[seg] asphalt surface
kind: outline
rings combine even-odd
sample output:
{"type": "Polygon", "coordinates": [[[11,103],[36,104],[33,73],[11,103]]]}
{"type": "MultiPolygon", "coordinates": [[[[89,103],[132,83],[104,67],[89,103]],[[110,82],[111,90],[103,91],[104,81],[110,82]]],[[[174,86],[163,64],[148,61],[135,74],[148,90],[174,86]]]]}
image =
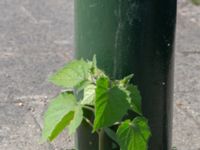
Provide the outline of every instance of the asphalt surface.
{"type": "MultiPolygon", "coordinates": [[[[5,0],[1,0],[0,3],[0,91],[0,150],[64,150],[72,148],[74,144],[72,138],[68,136],[66,131],[55,141],[52,143],[39,144],[40,137],[42,126],[42,116],[49,100],[60,90],[47,82],[48,76],[54,72],[58,68],[73,58],[73,0],[5,0]]],[[[176,40],[175,82],[174,111],[173,144],[179,150],[200,150],[200,82],[200,7],[196,7],[185,0],[180,0],[178,8],[177,33],[176,40]]]]}

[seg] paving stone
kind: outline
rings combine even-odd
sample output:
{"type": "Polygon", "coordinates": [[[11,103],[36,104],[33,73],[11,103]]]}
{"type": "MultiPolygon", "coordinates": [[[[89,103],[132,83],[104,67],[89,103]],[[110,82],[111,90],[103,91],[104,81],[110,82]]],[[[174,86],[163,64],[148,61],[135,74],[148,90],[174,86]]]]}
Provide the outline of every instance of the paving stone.
{"type": "Polygon", "coordinates": [[[187,92],[192,91],[190,92],[195,92],[199,91],[200,93],[200,82],[199,77],[200,79],[200,54],[190,53],[192,54],[185,55],[182,53],[177,53],[176,56],[176,68],[175,72],[176,72],[175,76],[175,80],[176,84],[175,87],[177,92],[187,92]]]}
{"type": "MultiPolygon", "coordinates": [[[[73,58],[73,0],[61,0],[57,1],[53,0],[0,0],[0,94],[0,150],[61,150],[70,149],[74,146],[73,137],[68,136],[67,131],[65,131],[52,143],[39,144],[39,140],[41,135],[41,130],[43,127],[43,115],[51,98],[57,94],[60,89],[47,82],[48,77],[57,69],[73,58]]],[[[200,39],[200,8],[193,5],[186,0],[180,0],[178,4],[177,37],[176,37],[175,86],[174,108],[173,143],[179,150],[200,150],[200,109],[199,111],[200,98],[199,94],[200,90],[200,39]]]]}
{"type": "Polygon", "coordinates": [[[1,150],[23,150],[27,149],[32,150],[37,150],[46,149],[53,150],[53,148],[47,143],[43,144],[39,144],[40,134],[40,129],[33,118],[31,114],[20,105],[14,104],[6,103],[4,104],[0,104],[0,122],[1,120],[0,129],[0,144],[1,150]]]}
{"type": "Polygon", "coordinates": [[[176,37],[176,46],[175,69],[175,85],[174,108],[173,131],[173,145],[179,150],[200,150],[200,109],[199,111],[200,98],[199,94],[200,90],[200,70],[199,72],[200,64],[200,39],[199,41],[200,35],[200,27],[198,21],[193,21],[199,19],[199,15],[200,9],[197,7],[192,5],[185,0],[179,1],[178,10],[177,30],[176,37]]]}
{"type": "Polygon", "coordinates": [[[41,133],[43,118],[43,113],[46,108],[47,102],[61,90],[47,82],[48,76],[52,74],[58,68],[73,58],[73,0],[61,0],[57,1],[53,0],[0,0],[0,69],[1,67],[0,76],[0,150],[62,150],[71,149],[73,146],[72,138],[68,136],[66,131],[56,140],[51,144],[47,143],[40,145],[39,141],[41,133]]]}
{"type": "Polygon", "coordinates": [[[200,138],[200,126],[196,123],[195,122],[193,117],[191,117],[191,114],[190,114],[181,107],[184,107],[179,105],[181,104],[176,104],[175,110],[174,113],[174,118],[173,141],[173,146],[177,148],[179,150],[200,150],[200,142],[199,144],[200,138]]]}

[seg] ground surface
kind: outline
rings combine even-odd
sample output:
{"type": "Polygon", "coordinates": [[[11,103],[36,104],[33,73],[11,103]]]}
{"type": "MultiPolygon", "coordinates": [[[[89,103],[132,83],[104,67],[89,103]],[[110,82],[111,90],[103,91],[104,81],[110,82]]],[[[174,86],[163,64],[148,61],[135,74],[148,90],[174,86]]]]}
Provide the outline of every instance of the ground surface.
{"type": "MultiPolygon", "coordinates": [[[[0,91],[0,150],[62,150],[73,147],[73,141],[68,137],[66,132],[61,135],[56,141],[51,144],[38,144],[42,126],[42,115],[47,103],[59,90],[47,82],[48,76],[67,61],[73,58],[73,1],[71,0],[5,0],[1,0],[0,3],[0,91]]],[[[174,145],[180,150],[200,150],[200,111],[199,107],[200,103],[200,44],[200,7],[196,7],[184,0],[180,0],[178,8],[178,17],[176,47],[176,57],[175,78],[174,127],[173,131],[174,145]]]]}

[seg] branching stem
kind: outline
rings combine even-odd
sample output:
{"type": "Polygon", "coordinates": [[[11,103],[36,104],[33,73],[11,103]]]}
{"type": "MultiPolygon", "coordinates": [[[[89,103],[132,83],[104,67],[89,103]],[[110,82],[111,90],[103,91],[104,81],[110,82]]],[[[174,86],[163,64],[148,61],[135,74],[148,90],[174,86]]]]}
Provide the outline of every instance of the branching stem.
{"type": "Polygon", "coordinates": [[[92,123],[88,118],[84,117],[83,117],[86,122],[93,128],[93,124],[92,123]]]}

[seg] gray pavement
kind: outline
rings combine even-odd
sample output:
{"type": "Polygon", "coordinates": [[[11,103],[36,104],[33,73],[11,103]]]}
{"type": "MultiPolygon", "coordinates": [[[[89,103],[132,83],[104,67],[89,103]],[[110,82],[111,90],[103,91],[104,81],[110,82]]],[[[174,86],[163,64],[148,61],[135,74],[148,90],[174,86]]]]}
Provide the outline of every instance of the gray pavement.
{"type": "Polygon", "coordinates": [[[175,86],[174,109],[173,144],[175,146],[180,150],[200,150],[200,89],[200,7],[195,6],[190,3],[186,0],[179,0],[178,15],[177,29],[176,44],[175,79],[175,86]]]}
{"type": "Polygon", "coordinates": [[[73,0],[58,0],[60,1],[50,0],[0,0],[0,81],[0,150],[50,150],[70,148],[74,145],[71,139],[67,136],[66,132],[57,140],[51,144],[46,144],[40,145],[39,143],[42,124],[42,115],[48,100],[55,95],[58,91],[53,85],[48,83],[47,80],[48,76],[58,68],[71,59],[73,55],[73,32],[73,0]]]}
{"type": "MultiPolygon", "coordinates": [[[[60,90],[47,82],[48,76],[65,63],[73,58],[73,0],[5,0],[1,0],[0,3],[0,91],[0,150],[61,150],[73,148],[73,139],[67,135],[67,130],[57,140],[52,143],[39,144],[40,136],[42,125],[42,115],[47,106],[47,102],[60,90]]],[[[200,111],[199,107],[200,103],[200,49],[200,7],[193,6],[186,0],[179,0],[176,46],[175,87],[174,112],[173,145],[180,150],[200,150],[200,111]]]]}

